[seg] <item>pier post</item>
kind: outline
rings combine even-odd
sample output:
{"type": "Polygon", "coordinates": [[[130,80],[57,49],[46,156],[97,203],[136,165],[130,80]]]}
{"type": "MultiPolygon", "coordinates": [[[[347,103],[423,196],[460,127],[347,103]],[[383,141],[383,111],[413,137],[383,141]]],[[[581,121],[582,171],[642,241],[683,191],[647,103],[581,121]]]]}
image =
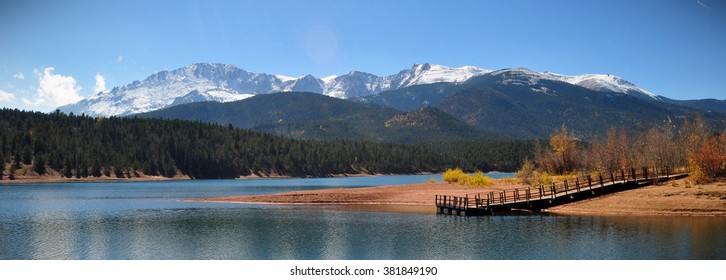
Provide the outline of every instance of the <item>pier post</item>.
{"type": "Polygon", "coordinates": [[[567,196],[568,192],[568,184],[567,180],[564,180],[564,185],[565,193],[567,196]]]}
{"type": "Polygon", "coordinates": [[[540,185],[539,188],[539,197],[540,199],[543,198],[544,194],[544,189],[543,185],[540,185]]]}
{"type": "Polygon", "coordinates": [[[601,188],[604,187],[604,183],[603,178],[601,173],[599,176],[599,177],[601,188]]]}
{"type": "Polygon", "coordinates": [[[529,202],[531,197],[531,187],[528,187],[526,190],[526,198],[527,202],[529,202]]]}
{"type": "Polygon", "coordinates": [[[592,184],[591,175],[587,175],[588,185],[589,189],[592,190],[592,184]]]}
{"type": "Polygon", "coordinates": [[[556,196],[556,186],[554,182],[553,181],[551,189],[552,193],[551,191],[552,198],[553,200],[556,196]]]}
{"type": "Polygon", "coordinates": [[[648,169],[647,167],[643,167],[643,170],[644,176],[646,180],[649,179],[648,176],[648,169]]]}
{"type": "Polygon", "coordinates": [[[579,178],[576,178],[576,189],[579,194],[580,190],[579,178]]]}

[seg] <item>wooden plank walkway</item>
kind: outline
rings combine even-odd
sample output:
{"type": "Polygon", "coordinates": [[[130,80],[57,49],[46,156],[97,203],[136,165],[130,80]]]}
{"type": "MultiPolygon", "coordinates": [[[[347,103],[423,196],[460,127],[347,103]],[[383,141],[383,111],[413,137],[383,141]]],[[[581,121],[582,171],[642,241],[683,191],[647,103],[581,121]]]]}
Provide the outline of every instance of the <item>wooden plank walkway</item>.
{"type": "Polygon", "coordinates": [[[464,216],[489,215],[523,210],[536,212],[551,207],[607,194],[649,185],[659,181],[679,179],[687,177],[689,173],[670,174],[668,169],[662,170],[660,174],[656,172],[652,172],[650,177],[648,168],[644,168],[638,172],[633,168],[628,172],[622,171],[618,174],[610,172],[610,176],[605,178],[601,175],[596,178],[589,176],[578,178],[573,182],[565,181],[559,184],[544,186],[521,188],[510,190],[469,194],[461,196],[436,195],[436,201],[437,213],[464,216]]]}

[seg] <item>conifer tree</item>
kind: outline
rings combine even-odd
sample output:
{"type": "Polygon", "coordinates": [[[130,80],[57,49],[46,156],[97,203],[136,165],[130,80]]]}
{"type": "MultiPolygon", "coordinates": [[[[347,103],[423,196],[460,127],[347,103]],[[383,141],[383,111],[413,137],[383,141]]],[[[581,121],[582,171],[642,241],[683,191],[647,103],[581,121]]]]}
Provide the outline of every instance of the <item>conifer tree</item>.
{"type": "Polygon", "coordinates": [[[15,177],[16,169],[14,164],[11,164],[11,166],[9,172],[8,178],[9,180],[13,180],[17,179],[15,177]]]}
{"type": "Polygon", "coordinates": [[[101,177],[102,173],[101,170],[101,166],[99,162],[98,158],[94,160],[91,170],[91,176],[96,177],[101,177]]]}
{"type": "Polygon", "coordinates": [[[66,158],[64,164],[62,176],[67,177],[65,178],[70,178],[73,176],[71,163],[69,158],[66,158]]]}
{"type": "Polygon", "coordinates": [[[33,171],[40,175],[44,175],[46,172],[46,166],[45,157],[41,155],[39,155],[35,157],[35,159],[33,163],[33,171]]]}

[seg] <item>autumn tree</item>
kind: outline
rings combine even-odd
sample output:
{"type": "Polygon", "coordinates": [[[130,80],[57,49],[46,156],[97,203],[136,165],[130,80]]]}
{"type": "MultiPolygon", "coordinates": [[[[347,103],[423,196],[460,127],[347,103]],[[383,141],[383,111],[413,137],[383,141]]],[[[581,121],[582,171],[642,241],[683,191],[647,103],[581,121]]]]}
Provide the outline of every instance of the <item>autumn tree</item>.
{"type": "Polygon", "coordinates": [[[550,150],[539,148],[535,155],[535,160],[540,167],[550,173],[561,174],[569,173],[583,166],[582,162],[578,161],[578,155],[580,152],[578,146],[578,138],[572,133],[568,131],[566,126],[562,125],[559,129],[555,129],[554,133],[550,140],[550,150]]]}

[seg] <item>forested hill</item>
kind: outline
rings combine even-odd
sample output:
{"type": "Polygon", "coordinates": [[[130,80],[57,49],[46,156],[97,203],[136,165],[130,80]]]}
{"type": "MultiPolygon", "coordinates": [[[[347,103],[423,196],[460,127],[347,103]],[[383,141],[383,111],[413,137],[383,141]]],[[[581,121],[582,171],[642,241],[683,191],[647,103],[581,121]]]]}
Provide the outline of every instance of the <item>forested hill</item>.
{"type": "Polygon", "coordinates": [[[361,141],[395,143],[400,144],[431,143],[445,141],[490,138],[502,138],[497,135],[482,131],[467,124],[438,109],[430,108],[422,108],[408,113],[380,105],[361,104],[313,93],[295,92],[279,92],[281,93],[263,94],[238,101],[224,103],[212,102],[195,102],[137,115],[136,116],[150,118],[175,119],[216,123],[224,125],[231,124],[236,127],[301,139],[314,139],[318,140],[341,139],[361,141]]]}
{"type": "Polygon", "coordinates": [[[441,171],[454,163],[422,146],[409,146],[390,144],[343,141],[312,141],[298,140],[226,126],[188,121],[133,118],[94,118],[82,116],[67,115],[58,112],[49,114],[2,109],[0,113],[0,157],[3,163],[3,179],[7,180],[12,173],[23,171],[44,174],[55,171],[66,177],[109,176],[130,177],[140,173],[172,177],[180,173],[195,178],[233,178],[251,174],[266,175],[275,174],[301,177],[310,176],[327,176],[336,174],[377,173],[396,173],[400,174],[441,171]]]}

